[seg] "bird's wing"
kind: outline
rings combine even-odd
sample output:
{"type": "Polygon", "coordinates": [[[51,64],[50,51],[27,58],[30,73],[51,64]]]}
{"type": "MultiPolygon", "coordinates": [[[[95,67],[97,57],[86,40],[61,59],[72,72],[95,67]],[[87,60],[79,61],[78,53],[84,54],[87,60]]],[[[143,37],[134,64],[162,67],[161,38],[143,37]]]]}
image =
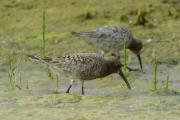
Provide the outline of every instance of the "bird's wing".
{"type": "Polygon", "coordinates": [[[61,66],[63,70],[71,72],[87,72],[92,69],[95,69],[95,66],[96,68],[99,63],[103,61],[103,57],[101,56],[97,56],[99,55],[88,53],[90,54],[75,54],[67,55],[63,57],[62,56],[61,62],[61,66]]]}
{"type": "Polygon", "coordinates": [[[109,39],[109,41],[116,41],[123,42],[124,40],[128,40],[130,36],[131,38],[131,35],[132,37],[131,32],[127,27],[113,26],[103,26],[105,27],[101,27],[96,30],[101,36],[98,37],[101,38],[109,39]]]}
{"type": "Polygon", "coordinates": [[[73,35],[79,36],[83,37],[88,38],[89,41],[97,43],[97,42],[101,43],[102,42],[122,42],[120,43],[124,42],[124,41],[129,39],[129,37],[133,36],[131,35],[131,31],[127,28],[126,27],[110,26],[102,26],[104,27],[100,27],[93,31],[81,32],[72,32],[73,35]]]}

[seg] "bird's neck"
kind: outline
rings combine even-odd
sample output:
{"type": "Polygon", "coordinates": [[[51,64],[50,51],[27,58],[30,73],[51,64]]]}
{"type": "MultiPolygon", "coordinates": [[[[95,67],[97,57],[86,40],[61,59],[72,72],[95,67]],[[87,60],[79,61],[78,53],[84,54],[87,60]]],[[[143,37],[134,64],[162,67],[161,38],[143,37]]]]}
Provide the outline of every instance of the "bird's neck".
{"type": "Polygon", "coordinates": [[[139,45],[140,43],[141,42],[135,39],[136,38],[132,38],[132,40],[128,43],[127,48],[131,50],[133,52],[137,51],[139,48],[137,48],[141,45],[139,45]]]}
{"type": "Polygon", "coordinates": [[[113,73],[116,73],[118,70],[119,69],[117,64],[119,64],[117,62],[119,61],[109,60],[107,61],[106,62],[106,67],[103,73],[105,77],[106,76],[109,75],[113,73]]]}

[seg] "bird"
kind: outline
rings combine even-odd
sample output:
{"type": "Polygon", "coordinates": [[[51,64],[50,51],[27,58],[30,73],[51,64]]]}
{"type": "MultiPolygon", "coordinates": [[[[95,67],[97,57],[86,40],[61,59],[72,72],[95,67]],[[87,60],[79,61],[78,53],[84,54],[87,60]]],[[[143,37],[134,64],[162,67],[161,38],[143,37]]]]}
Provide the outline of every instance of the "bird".
{"type": "Polygon", "coordinates": [[[71,76],[71,82],[67,90],[66,89],[66,93],[70,93],[69,92],[75,80],[80,80],[81,82],[81,86],[82,90],[81,92],[83,96],[84,94],[84,81],[91,80],[93,80],[97,78],[102,78],[107,76],[113,73],[117,73],[118,74],[122,77],[128,88],[129,89],[131,89],[131,87],[121,68],[122,66],[120,62],[117,58],[113,56],[109,56],[107,57],[101,54],[97,53],[70,53],[72,54],[67,54],[53,59],[48,57],[41,57],[33,55],[27,55],[29,59],[30,59],[37,62],[46,64],[50,66],[53,66],[59,69],[59,71],[62,71],[62,75],[65,74],[69,76],[71,76]]]}
{"type": "MultiPolygon", "coordinates": [[[[76,32],[72,31],[71,34],[77,36],[87,38],[88,42],[93,44],[97,47],[101,49],[106,53],[109,52],[113,55],[120,59],[120,51],[125,48],[129,49],[133,53],[137,56],[140,66],[141,70],[143,69],[142,62],[140,54],[143,47],[143,45],[141,41],[135,37],[133,35],[131,31],[128,27],[124,26],[107,26],[107,25],[95,29],[95,30],[84,32],[76,32]]],[[[128,67],[126,67],[130,70],[133,70],[128,67]]]]}

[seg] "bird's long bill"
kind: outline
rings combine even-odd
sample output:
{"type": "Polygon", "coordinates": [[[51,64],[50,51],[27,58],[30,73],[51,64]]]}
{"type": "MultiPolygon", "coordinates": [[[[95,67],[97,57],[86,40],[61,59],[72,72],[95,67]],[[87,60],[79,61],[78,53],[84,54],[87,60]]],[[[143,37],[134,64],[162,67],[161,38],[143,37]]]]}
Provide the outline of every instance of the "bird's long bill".
{"type": "Polygon", "coordinates": [[[142,70],[143,70],[142,61],[141,60],[141,56],[139,55],[137,55],[141,69],[142,70]]]}
{"type": "Polygon", "coordinates": [[[131,90],[131,87],[127,79],[122,71],[122,69],[119,70],[119,75],[122,77],[126,84],[129,90],[130,88],[131,90]]]}

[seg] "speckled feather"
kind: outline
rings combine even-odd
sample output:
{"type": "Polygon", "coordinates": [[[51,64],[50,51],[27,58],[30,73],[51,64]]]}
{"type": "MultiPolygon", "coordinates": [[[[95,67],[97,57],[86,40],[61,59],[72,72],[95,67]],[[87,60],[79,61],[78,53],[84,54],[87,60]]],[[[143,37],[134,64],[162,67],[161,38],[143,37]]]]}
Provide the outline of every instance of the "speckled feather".
{"type": "Polygon", "coordinates": [[[86,32],[72,32],[72,34],[79,36],[80,36],[88,38],[89,41],[93,43],[98,47],[106,52],[112,51],[111,52],[117,55],[119,55],[119,51],[124,48],[125,41],[127,41],[127,45],[130,42],[133,37],[132,33],[131,32],[127,27],[115,26],[104,26],[102,27],[95,29],[97,30],[86,32]]]}
{"type": "Polygon", "coordinates": [[[72,73],[75,77],[78,77],[80,79],[94,79],[96,77],[102,76],[101,75],[106,66],[105,65],[104,66],[105,62],[104,56],[94,53],[77,53],[79,54],[74,54],[66,55],[60,59],[60,65],[62,69],[66,72],[68,72],[72,73]]]}
{"type": "Polygon", "coordinates": [[[41,62],[42,62],[56,66],[56,67],[61,69],[65,74],[68,74],[72,76],[73,78],[81,80],[89,80],[103,77],[112,73],[116,73],[120,68],[121,67],[120,64],[119,60],[118,60],[114,57],[104,57],[103,55],[94,53],[75,53],[73,54],[66,55],[64,56],[56,59],[52,59],[51,61],[50,57],[47,61],[47,58],[42,58],[34,56],[28,56],[32,59],[38,60],[41,62]]]}

